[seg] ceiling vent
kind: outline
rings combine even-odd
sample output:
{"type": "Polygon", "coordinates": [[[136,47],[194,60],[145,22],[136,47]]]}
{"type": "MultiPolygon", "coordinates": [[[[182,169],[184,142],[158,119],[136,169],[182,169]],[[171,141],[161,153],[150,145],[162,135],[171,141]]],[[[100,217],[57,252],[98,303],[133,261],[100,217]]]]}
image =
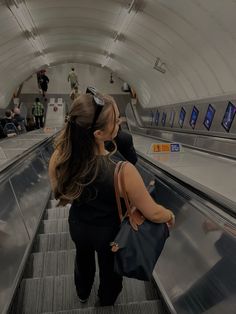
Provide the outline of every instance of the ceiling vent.
{"type": "Polygon", "coordinates": [[[161,58],[157,58],[153,68],[158,71],[164,74],[166,71],[166,64],[159,59],[161,58]]]}

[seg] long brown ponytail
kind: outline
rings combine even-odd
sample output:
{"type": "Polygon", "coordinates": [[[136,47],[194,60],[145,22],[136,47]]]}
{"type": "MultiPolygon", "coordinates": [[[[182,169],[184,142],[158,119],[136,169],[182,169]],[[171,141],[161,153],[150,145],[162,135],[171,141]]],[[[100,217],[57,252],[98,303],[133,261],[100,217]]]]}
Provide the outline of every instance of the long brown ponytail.
{"type": "Polygon", "coordinates": [[[93,132],[96,129],[104,130],[107,125],[107,121],[110,119],[109,114],[113,115],[114,126],[115,124],[115,117],[114,110],[110,110],[109,108],[114,107],[115,102],[113,98],[109,96],[105,96],[103,97],[105,105],[92,131],[90,127],[96,110],[96,105],[93,100],[93,95],[85,94],[79,97],[73,102],[72,107],[68,116],[68,120],[55,142],[55,147],[57,154],[57,159],[55,163],[56,185],[54,189],[55,198],[60,200],[61,204],[65,203],[77,198],[81,195],[83,188],[95,180],[98,172],[99,162],[95,155],[96,143],[94,139],[93,132]]]}

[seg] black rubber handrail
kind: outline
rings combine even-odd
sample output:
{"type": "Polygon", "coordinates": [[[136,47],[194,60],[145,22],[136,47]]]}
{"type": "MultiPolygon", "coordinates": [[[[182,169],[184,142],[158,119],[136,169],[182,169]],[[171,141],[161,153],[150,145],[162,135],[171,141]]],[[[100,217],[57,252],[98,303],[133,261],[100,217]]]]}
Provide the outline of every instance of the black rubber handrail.
{"type": "Polygon", "coordinates": [[[8,172],[13,168],[20,163],[21,163],[30,155],[35,151],[40,149],[41,147],[50,142],[55,138],[56,134],[54,134],[49,137],[35,144],[21,153],[5,163],[0,166],[0,183],[4,177],[5,178],[8,172]]]}

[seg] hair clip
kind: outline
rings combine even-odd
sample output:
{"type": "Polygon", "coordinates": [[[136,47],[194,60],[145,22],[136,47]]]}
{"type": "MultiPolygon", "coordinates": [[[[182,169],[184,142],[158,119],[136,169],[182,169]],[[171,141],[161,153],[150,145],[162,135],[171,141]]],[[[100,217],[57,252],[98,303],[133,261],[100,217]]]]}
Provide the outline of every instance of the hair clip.
{"type": "Polygon", "coordinates": [[[74,122],[72,119],[71,115],[67,115],[65,118],[65,121],[71,124],[73,122],[74,122]]]}

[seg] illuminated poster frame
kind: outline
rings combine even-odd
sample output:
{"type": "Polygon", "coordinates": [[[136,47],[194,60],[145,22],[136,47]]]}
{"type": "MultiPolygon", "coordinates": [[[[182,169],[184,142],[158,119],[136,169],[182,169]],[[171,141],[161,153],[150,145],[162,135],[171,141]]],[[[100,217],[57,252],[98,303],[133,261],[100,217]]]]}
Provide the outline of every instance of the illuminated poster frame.
{"type": "Polygon", "coordinates": [[[236,114],[236,107],[233,103],[229,101],[226,109],[224,115],[223,119],[221,123],[221,124],[227,132],[229,132],[236,114]]]}
{"type": "Polygon", "coordinates": [[[182,106],[179,116],[179,121],[178,122],[180,127],[182,128],[183,126],[186,114],[186,112],[184,108],[182,106]]]}
{"type": "Polygon", "coordinates": [[[214,117],[216,111],[214,107],[210,104],[208,106],[207,112],[206,112],[203,124],[206,128],[209,131],[211,127],[214,117]]]}
{"type": "Polygon", "coordinates": [[[198,118],[199,112],[199,111],[196,107],[195,105],[192,110],[191,116],[189,122],[189,123],[193,130],[194,128],[195,130],[196,123],[198,118]]]}

